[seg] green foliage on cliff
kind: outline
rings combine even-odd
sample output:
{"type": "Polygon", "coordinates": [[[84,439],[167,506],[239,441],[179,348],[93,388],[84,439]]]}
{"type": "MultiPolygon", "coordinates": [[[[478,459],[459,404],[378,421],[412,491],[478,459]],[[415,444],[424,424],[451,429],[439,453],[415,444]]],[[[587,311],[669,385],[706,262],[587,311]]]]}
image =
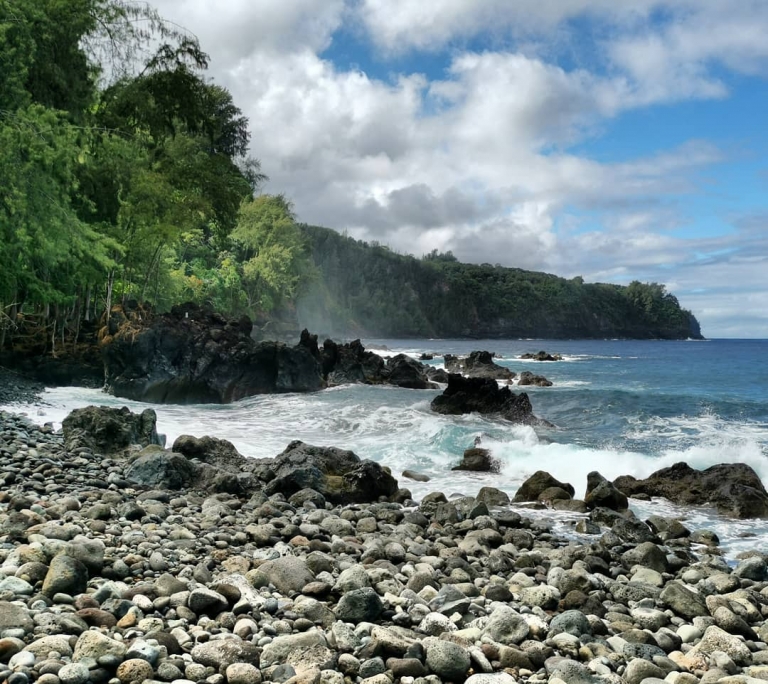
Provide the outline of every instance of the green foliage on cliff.
{"type": "Polygon", "coordinates": [[[318,285],[299,303],[300,324],[332,333],[376,336],[581,338],[585,337],[674,338],[696,337],[700,335],[698,324],[691,313],[681,308],[676,298],[665,291],[664,285],[633,282],[628,287],[606,284],[586,284],[581,277],[566,279],[547,274],[497,266],[459,263],[450,252],[442,254],[434,251],[420,259],[395,253],[379,245],[369,245],[323,228],[308,226],[304,229],[311,242],[314,262],[321,275],[318,285]]]}
{"type": "Polygon", "coordinates": [[[125,0],[0,0],[0,335],[0,347],[14,334],[18,321],[36,321],[49,350],[77,333],[83,322],[99,318],[120,297],[150,301],[162,309],[189,298],[231,313],[270,309],[297,294],[308,266],[290,207],[283,198],[253,197],[264,178],[256,160],[248,157],[249,125],[227,90],[204,77],[209,59],[195,39],[165,22],[150,7],[125,0]],[[271,221],[253,222],[253,216],[265,207],[274,207],[271,221]]]}

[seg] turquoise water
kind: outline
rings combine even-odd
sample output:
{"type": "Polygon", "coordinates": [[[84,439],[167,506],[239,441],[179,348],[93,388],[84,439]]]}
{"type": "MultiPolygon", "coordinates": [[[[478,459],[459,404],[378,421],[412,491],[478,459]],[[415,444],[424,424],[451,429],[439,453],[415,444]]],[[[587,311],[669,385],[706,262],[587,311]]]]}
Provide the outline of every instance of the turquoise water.
{"type": "MultiPolygon", "coordinates": [[[[497,362],[516,371],[530,370],[548,377],[555,385],[550,388],[527,388],[535,413],[557,426],[549,429],[516,426],[500,420],[475,416],[437,416],[430,411],[429,403],[438,391],[406,390],[388,387],[346,386],[309,395],[276,395],[255,397],[227,406],[156,406],[159,428],[171,441],[180,434],[213,435],[231,440],[246,456],[265,457],[277,455],[291,439],[352,449],[359,455],[389,465],[397,477],[406,467],[418,470],[433,478],[426,484],[402,481],[417,498],[430,491],[472,494],[488,483],[513,493],[525,478],[539,468],[573,484],[578,495],[583,495],[588,471],[597,470],[610,479],[626,474],[642,477],[680,460],[700,469],[721,462],[745,462],[752,466],[768,485],[768,340],[658,341],[540,341],[363,340],[368,345],[386,345],[385,355],[402,351],[417,356],[423,352],[464,354],[475,349],[487,349],[501,356],[497,362]],[[503,463],[501,474],[456,474],[450,470],[478,435],[503,463]],[[541,350],[563,355],[563,362],[520,361],[519,354],[541,350]]],[[[653,510],[683,515],[691,524],[713,527],[726,541],[729,554],[768,541],[768,525],[722,521],[707,510],[678,511],[662,503],[635,505],[640,514],[653,510]]],[[[91,389],[61,388],[46,391],[44,405],[10,408],[26,410],[35,420],[60,422],[71,409],[91,403],[143,407],[91,389]]]]}

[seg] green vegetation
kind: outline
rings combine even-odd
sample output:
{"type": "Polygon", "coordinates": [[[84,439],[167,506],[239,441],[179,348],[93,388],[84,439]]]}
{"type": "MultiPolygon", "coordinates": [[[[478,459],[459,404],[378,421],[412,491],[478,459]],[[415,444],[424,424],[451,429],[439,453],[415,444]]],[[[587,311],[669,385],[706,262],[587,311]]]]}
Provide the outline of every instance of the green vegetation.
{"type": "Polygon", "coordinates": [[[420,259],[395,253],[384,247],[355,240],[324,228],[304,227],[312,246],[313,259],[321,277],[317,286],[299,302],[300,324],[335,334],[356,334],[381,337],[487,337],[596,338],[614,337],[675,339],[700,336],[699,326],[692,314],[680,307],[677,300],[663,285],[634,282],[628,287],[606,284],[586,284],[580,276],[569,280],[548,274],[498,266],[459,263],[452,253],[431,252],[420,259]]]}
{"type": "Polygon", "coordinates": [[[697,333],[695,321],[662,286],[634,283],[626,289],[498,267],[460,264],[452,254],[431,253],[420,260],[346,238],[330,230],[298,225],[286,197],[258,194],[264,176],[257,161],[249,156],[248,122],[227,90],[204,77],[209,59],[195,39],[165,22],[152,9],[128,0],[0,0],[0,349],[30,338],[40,351],[58,353],[125,298],[148,302],[160,311],[190,299],[228,314],[306,323],[319,331],[376,335],[685,337],[697,333]]]}
{"type": "Polygon", "coordinates": [[[269,311],[294,297],[311,270],[289,203],[283,197],[253,197],[264,179],[257,161],[248,157],[249,125],[227,90],[203,77],[209,60],[196,41],[163,21],[151,8],[125,0],[0,0],[0,329],[0,347],[12,341],[22,321],[50,351],[76,338],[82,324],[109,313],[111,304],[126,297],[151,302],[160,310],[190,299],[230,313],[269,311]]]}

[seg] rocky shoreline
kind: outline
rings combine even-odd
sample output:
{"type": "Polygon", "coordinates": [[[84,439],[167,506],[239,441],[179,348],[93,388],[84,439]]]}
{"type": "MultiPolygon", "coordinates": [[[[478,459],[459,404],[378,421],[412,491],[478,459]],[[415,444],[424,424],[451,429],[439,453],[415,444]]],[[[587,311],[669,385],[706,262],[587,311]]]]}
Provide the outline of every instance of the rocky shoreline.
{"type": "Polygon", "coordinates": [[[45,388],[43,384],[29,378],[25,375],[18,373],[0,365],[0,405],[33,403],[37,403],[40,399],[40,397],[45,388]]]}
{"type": "Polygon", "coordinates": [[[393,684],[552,682],[571,684],[737,683],[768,680],[768,571],[764,556],[757,551],[731,568],[719,555],[716,537],[656,516],[646,522],[599,505],[578,521],[579,536],[560,538],[543,520],[531,520],[500,491],[486,486],[476,496],[447,500],[441,493],[428,494],[417,506],[402,488],[388,500],[335,505],[318,491],[302,489],[288,495],[276,490],[202,492],[194,480],[175,488],[141,487],[125,478],[137,454],[109,455],[15,415],[0,412],[0,680],[9,684],[125,684],[144,681],[220,684],[393,684]]]}

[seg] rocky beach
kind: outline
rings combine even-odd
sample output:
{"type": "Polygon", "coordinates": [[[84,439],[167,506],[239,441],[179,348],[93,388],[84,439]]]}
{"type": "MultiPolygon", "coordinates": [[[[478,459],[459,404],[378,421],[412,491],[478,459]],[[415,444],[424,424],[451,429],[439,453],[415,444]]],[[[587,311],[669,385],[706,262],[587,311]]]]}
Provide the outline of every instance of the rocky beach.
{"type": "MultiPolygon", "coordinates": [[[[657,516],[641,521],[626,509],[626,499],[607,481],[595,480],[587,503],[571,501],[574,534],[556,534],[544,516],[531,517],[525,504],[490,486],[471,497],[446,497],[451,492],[428,494],[417,505],[386,469],[343,451],[314,448],[296,441],[274,459],[244,459],[224,440],[185,437],[164,451],[150,410],[140,416],[111,408],[110,415],[79,413],[59,432],[8,412],[0,415],[0,680],[12,684],[123,684],[146,681],[221,684],[291,683],[406,684],[539,682],[685,684],[768,680],[768,577],[765,557],[757,551],[729,565],[719,553],[717,535],[657,516]]],[[[552,490],[564,489],[539,476],[520,495],[526,499],[569,501],[552,490]]]]}

